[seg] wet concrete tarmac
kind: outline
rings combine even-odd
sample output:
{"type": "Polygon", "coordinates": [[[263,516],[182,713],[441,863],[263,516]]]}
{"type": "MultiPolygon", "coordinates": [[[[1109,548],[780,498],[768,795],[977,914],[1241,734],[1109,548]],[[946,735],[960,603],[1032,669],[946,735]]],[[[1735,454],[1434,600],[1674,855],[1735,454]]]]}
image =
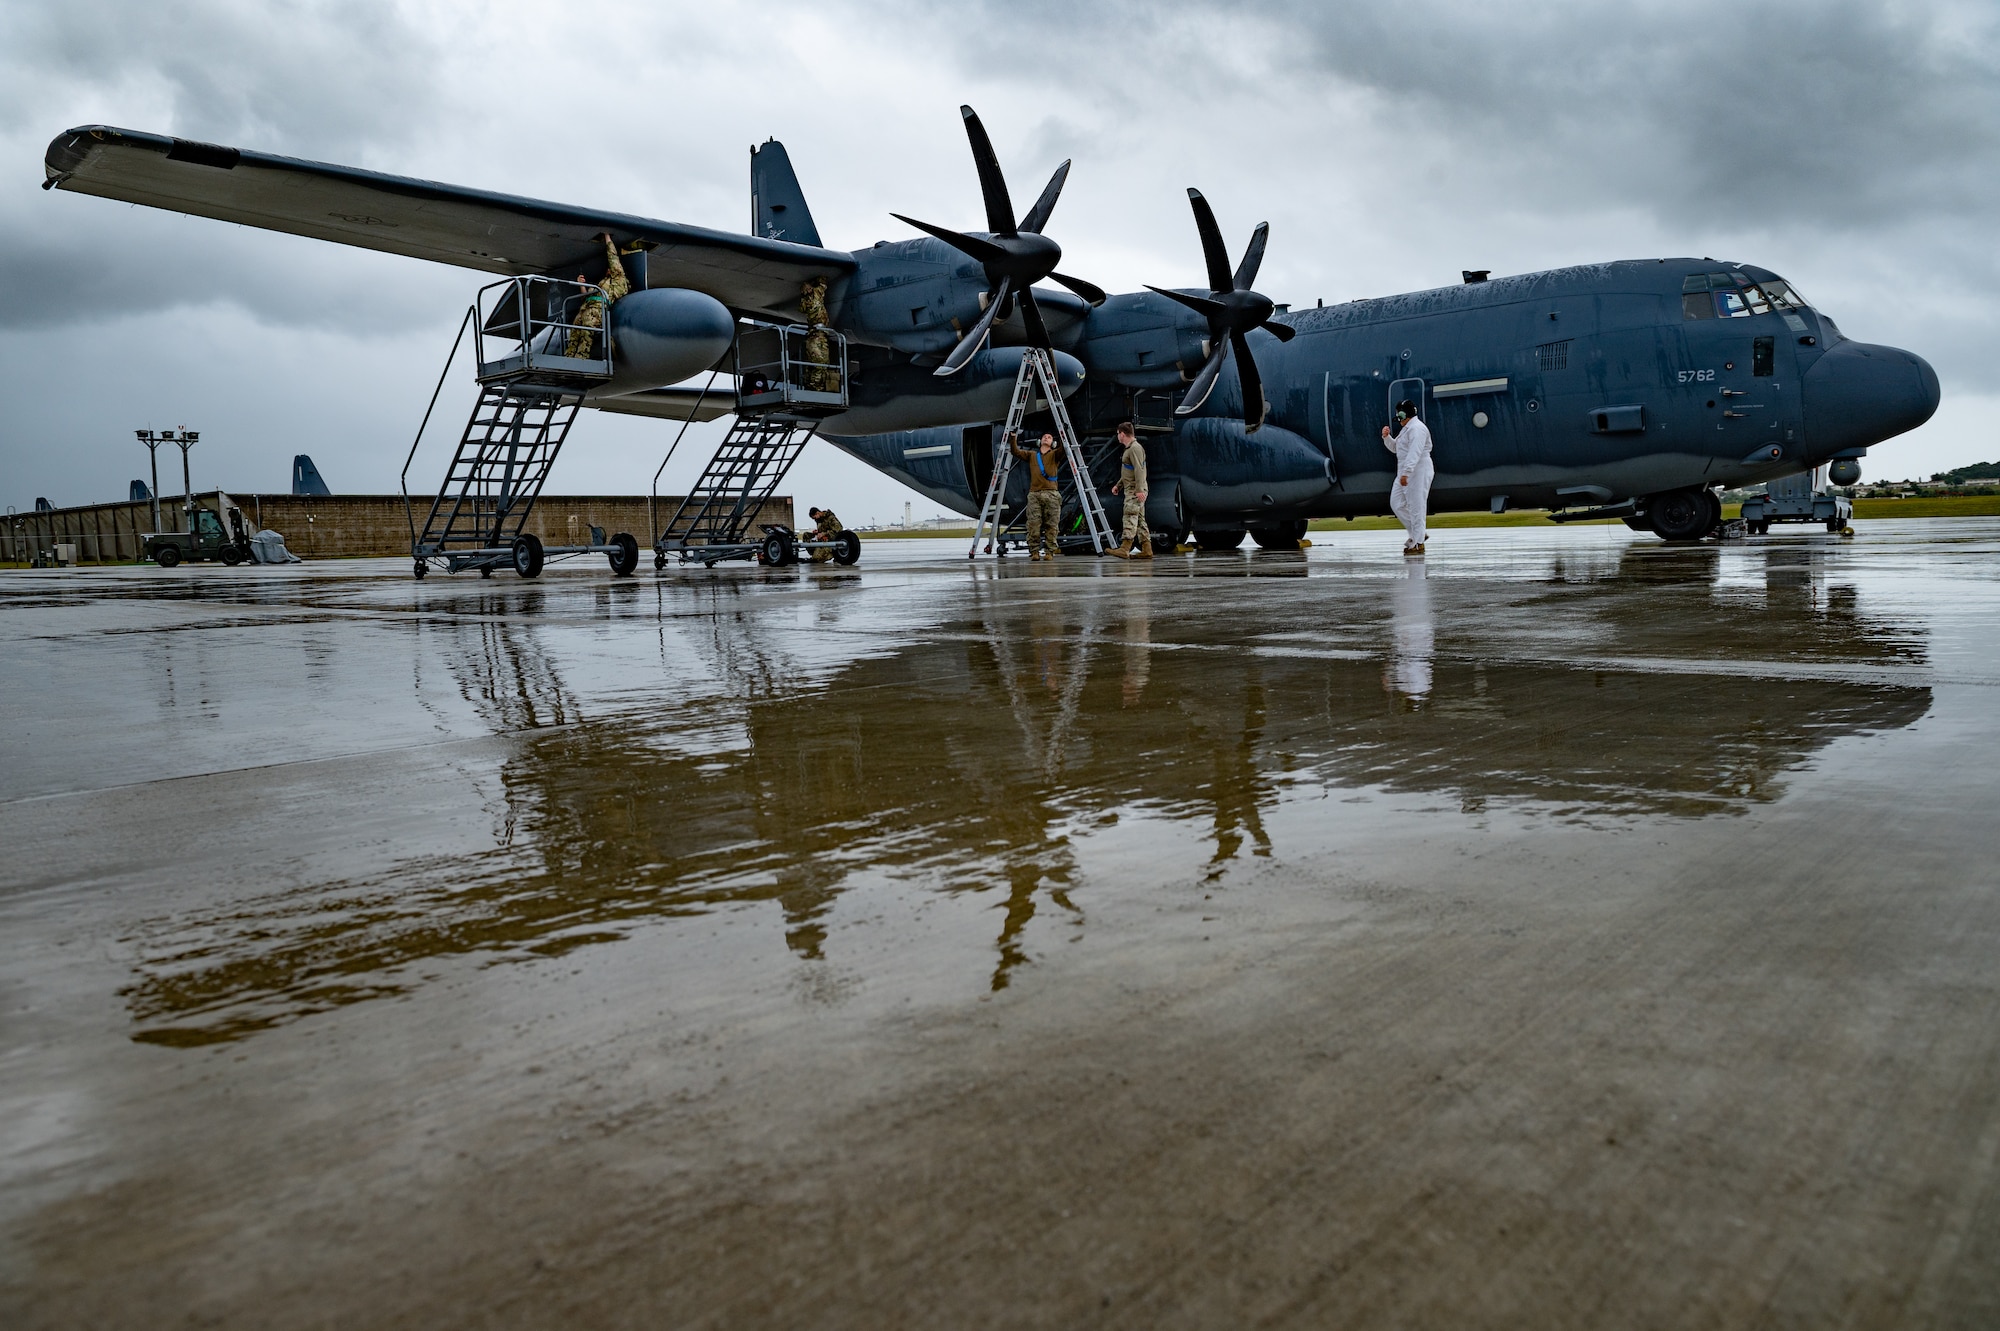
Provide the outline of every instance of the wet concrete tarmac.
{"type": "Polygon", "coordinates": [[[1445,532],[1422,565],[1396,559],[1393,534],[1338,532],[1307,553],[967,566],[960,542],[870,544],[860,569],[672,571],[614,582],[600,566],[412,583],[405,563],[0,574],[6,713],[0,827],[0,1321],[35,1326],[1990,1326],[2000,1322],[2000,875],[1995,875],[2000,523],[1956,520],[1675,550],[1618,529],[1445,532]]]}

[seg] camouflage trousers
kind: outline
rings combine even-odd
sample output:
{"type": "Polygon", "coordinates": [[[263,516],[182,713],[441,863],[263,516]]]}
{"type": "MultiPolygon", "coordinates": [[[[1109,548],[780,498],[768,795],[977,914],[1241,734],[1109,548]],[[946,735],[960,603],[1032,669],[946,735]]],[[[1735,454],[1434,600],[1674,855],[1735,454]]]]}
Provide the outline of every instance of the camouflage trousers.
{"type": "Polygon", "coordinates": [[[575,317],[574,323],[578,326],[572,328],[568,335],[564,355],[571,358],[596,359],[593,352],[596,335],[589,330],[602,327],[604,306],[596,300],[587,301],[575,317]]]}
{"type": "Polygon", "coordinates": [[[1028,496],[1026,523],[1028,552],[1032,555],[1045,549],[1052,556],[1057,552],[1061,507],[1061,493],[1054,491],[1031,491],[1028,496]]]}
{"type": "Polygon", "coordinates": [[[1148,534],[1145,524],[1145,508],[1144,495],[1126,496],[1123,505],[1122,533],[1121,544],[1135,544],[1148,534]]]}

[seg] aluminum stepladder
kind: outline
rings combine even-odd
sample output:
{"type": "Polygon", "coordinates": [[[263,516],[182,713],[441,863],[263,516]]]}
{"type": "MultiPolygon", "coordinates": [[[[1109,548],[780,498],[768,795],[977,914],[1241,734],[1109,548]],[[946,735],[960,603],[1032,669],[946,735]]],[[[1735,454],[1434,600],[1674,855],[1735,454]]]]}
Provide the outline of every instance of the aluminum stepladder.
{"type": "Polygon", "coordinates": [[[988,554],[998,548],[1004,553],[1002,514],[1007,483],[1015,460],[1008,442],[1018,433],[1038,391],[1047,400],[1056,436],[1066,458],[1066,470],[1076,488],[1079,506],[1095,552],[1101,555],[1114,543],[1107,517],[1087,469],[1078,440],[1058,386],[1050,353],[1043,348],[1025,348],[1004,427],[995,439],[995,460],[988,489],[983,501],[968,558],[976,558],[983,536],[988,554]]]}

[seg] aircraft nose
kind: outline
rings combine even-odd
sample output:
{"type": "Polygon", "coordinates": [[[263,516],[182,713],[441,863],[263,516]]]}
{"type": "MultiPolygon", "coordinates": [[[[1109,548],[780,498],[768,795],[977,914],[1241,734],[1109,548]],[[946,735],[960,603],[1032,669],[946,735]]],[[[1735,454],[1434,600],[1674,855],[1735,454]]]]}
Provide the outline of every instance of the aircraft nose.
{"type": "Polygon", "coordinates": [[[1935,413],[1941,398],[1936,372],[1923,358],[1898,348],[1843,340],[1825,352],[1809,369],[1803,379],[1802,410],[1807,446],[1812,455],[1822,458],[1852,448],[1867,447],[1920,426],[1935,413]]]}

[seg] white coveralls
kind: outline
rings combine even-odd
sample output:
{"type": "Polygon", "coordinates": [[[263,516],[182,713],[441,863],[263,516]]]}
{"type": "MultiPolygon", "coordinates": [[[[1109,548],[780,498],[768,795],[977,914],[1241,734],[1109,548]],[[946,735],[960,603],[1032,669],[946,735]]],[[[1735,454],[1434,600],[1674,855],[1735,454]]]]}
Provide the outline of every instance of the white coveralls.
{"type": "Polygon", "coordinates": [[[1396,476],[1391,485],[1391,509],[1408,532],[1407,545],[1424,545],[1426,538],[1426,517],[1428,498],[1434,476],[1431,435],[1421,419],[1411,418],[1393,439],[1384,439],[1384,447],[1396,455],[1396,476]]]}

